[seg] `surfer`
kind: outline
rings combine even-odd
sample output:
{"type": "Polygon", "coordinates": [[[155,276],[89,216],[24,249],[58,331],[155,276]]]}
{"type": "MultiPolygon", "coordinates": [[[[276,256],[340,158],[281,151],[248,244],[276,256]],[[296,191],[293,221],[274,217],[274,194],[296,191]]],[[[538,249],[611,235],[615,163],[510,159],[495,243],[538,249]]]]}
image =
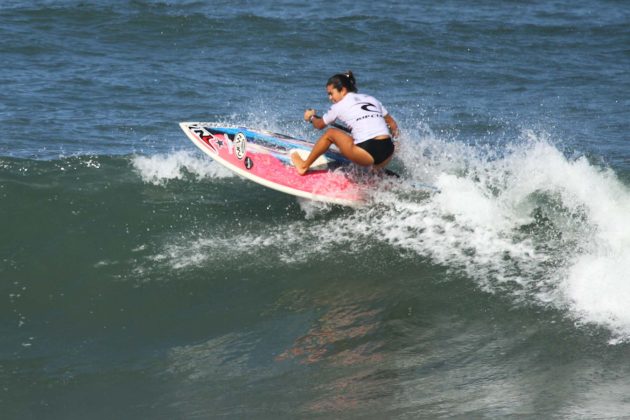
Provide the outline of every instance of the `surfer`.
{"type": "Polygon", "coordinates": [[[322,117],[316,115],[315,109],[307,109],[304,114],[304,119],[312,123],[315,128],[322,129],[338,120],[350,129],[350,134],[341,129],[330,127],[318,140],[305,161],[296,153],[291,154],[291,159],[299,174],[304,175],[316,159],[323,154],[334,144],[345,157],[357,164],[363,166],[371,166],[376,169],[384,168],[390,161],[395,149],[392,138],[399,136],[398,127],[396,122],[381,103],[374,97],[358,93],[355,77],[352,72],[337,74],[329,78],[326,87],[329,99],[334,103],[322,117]]]}

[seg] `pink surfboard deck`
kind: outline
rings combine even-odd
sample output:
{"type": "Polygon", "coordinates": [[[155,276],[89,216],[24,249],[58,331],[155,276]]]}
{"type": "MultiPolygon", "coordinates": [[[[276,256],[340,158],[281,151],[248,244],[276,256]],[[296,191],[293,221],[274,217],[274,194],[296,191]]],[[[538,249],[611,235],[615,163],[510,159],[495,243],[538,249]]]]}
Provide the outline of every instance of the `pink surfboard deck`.
{"type": "Polygon", "coordinates": [[[312,147],[312,143],[280,134],[241,127],[217,127],[210,123],[194,122],[183,122],[179,125],[193,143],[216,161],[241,176],[267,187],[292,195],[318,201],[356,207],[362,205],[366,199],[366,190],[364,185],[354,179],[349,172],[350,163],[338,153],[329,152],[316,162],[303,177],[298,174],[290,159],[290,153],[296,151],[305,157],[312,147]]]}

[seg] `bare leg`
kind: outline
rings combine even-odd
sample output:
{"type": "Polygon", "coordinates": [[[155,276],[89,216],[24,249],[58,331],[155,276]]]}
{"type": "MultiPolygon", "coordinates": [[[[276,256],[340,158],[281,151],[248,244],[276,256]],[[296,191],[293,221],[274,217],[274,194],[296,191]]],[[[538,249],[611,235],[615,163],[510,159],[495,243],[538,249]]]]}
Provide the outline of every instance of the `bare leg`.
{"type": "Polygon", "coordinates": [[[391,156],[384,161],[377,165],[375,165],[372,167],[376,170],[380,170],[384,168],[389,164],[393,157],[393,153],[391,156]]]}
{"type": "Polygon", "coordinates": [[[335,144],[344,156],[353,162],[362,166],[371,166],[374,162],[372,156],[367,152],[361,148],[356,146],[352,137],[340,130],[336,129],[328,129],[317,141],[306,160],[302,160],[297,153],[291,155],[292,162],[300,175],[304,175],[312,163],[329,149],[332,144],[335,144]]]}

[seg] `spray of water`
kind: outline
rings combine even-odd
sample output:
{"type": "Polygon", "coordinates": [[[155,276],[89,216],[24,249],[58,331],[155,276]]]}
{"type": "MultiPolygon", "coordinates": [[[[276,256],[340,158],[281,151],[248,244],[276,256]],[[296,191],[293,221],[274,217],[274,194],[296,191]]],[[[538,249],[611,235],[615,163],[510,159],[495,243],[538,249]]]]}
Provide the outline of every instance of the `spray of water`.
{"type": "Polygon", "coordinates": [[[220,165],[210,161],[202,155],[186,151],[178,151],[170,154],[162,154],[150,156],[145,156],[139,155],[134,157],[132,161],[135,170],[141,177],[144,182],[156,185],[164,185],[165,182],[175,179],[184,179],[187,173],[192,175],[198,180],[216,178],[224,178],[236,176],[232,172],[220,165]]]}
{"type": "MultiPolygon", "coordinates": [[[[615,338],[611,342],[627,341],[630,337],[630,224],[630,191],[611,170],[593,164],[583,157],[568,159],[544,133],[525,131],[511,144],[492,147],[471,146],[458,141],[441,139],[424,126],[408,132],[399,145],[398,160],[404,174],[402,181],[393,188],[390,184],[375,191],[371,205],[330,217],[316,217],[330,211],[330,206],[300,201],[306,220],[279,226],[269,226],[261,231],[228,233],[218,237],[211,235],[184,243],[168,243],[159,258],[176,269],[207,263],[207,258],[216,258],[222,242],[229,241],[231,258],[247,253],[271,255],[287,264],[341,249],[348,253],[361,252],[365,246],[388,246],[406,251],[405,255],[420,256],[464,274],[486,291],[507,294],[524,303],[558,308],[581,323],[594,324],[608,328],[615,338]],[[417,182],[436,185],[439,194],[416,189],[417,182]],[[305,242],[315,245],[305,249],[300,245],[305,242]]],[[[218,165],[208,164],[206,157],[179,152],[172,155],[135,158],[134,165],[144,181],[156,184],[181,176],[185,170],[199,178],[218,178],[231,175],[218,165]]],[[[264,127],[282,132],[280,127],[264,127]]]]}

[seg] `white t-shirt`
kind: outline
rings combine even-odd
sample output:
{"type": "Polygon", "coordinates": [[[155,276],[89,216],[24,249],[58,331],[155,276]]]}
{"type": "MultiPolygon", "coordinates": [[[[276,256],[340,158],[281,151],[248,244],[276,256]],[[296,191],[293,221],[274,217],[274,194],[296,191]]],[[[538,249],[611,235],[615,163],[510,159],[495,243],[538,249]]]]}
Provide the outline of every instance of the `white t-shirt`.
{"type": "Polygon", "coordinates": [[[383,135],[390,135],[389,129],[384,119],[388,112],[385,108],[378,100],[371,96],[357,93],[348,92],[342,100],[332,105],[331,107],[322,117],[325,124],[331,124],[337,119],[350,129],[353,137],[355,144],[383,135]]]}

